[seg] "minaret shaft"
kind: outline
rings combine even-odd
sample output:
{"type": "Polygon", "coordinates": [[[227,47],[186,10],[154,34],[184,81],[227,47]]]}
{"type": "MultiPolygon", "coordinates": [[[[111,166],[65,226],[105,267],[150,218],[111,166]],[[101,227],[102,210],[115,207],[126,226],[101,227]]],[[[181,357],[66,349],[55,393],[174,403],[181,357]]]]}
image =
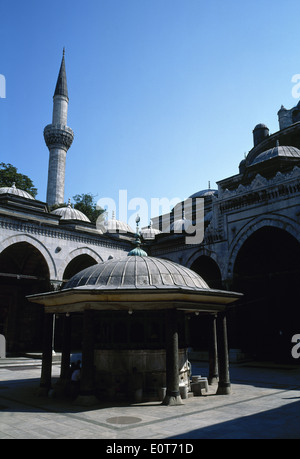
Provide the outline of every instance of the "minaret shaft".
{"type": "Polygon", "coordinates": [[[47,202],[50,206],[64,202],[64,194],[65,174],[66,152],[62,149],[58,148],[50,149],[49,156],[48,182],[47,193],[47,202]]]}
{"type": "Polygon", "coordinates": [[[64,202],[65,174],[66,154],[73,141],[74,135],[72,129],[67,126],[68,102],[69,102],[66,78],[64,52],[53,99],[53,109],[52,124],[47,125],[44,130],[44,138],[49,151],[48,185],[47,188],[47,202],[49,206],[62,203],[64,202]]]}
{"type": "Polygon", "coordinates": [[[67,124],[68,104],[68,99],[64,96],[56,95],[58,96],[54,96],[53,111],[52,124],[60,124],[66,126],[67,124]]]}

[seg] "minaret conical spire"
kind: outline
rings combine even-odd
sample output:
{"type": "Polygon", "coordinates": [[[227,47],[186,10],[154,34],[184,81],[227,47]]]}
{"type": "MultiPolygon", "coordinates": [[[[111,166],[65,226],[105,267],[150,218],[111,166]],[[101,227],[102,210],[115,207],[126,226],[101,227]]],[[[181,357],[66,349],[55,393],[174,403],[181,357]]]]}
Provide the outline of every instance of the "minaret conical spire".
{"type": "Polygon", "coordinates": [[[65,48],[63,48],[63,55],[60,68],[56,86],[54,94],[54,96],[59,95],[64,96],[68,98],[67,80],[66,76],[65,59],[65,48]]]}

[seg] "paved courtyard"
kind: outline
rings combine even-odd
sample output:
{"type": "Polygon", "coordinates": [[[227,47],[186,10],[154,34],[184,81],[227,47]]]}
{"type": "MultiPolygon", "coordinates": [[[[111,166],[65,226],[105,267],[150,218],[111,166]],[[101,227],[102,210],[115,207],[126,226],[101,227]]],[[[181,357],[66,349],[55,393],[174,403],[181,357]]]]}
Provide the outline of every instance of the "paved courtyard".
{"type": "MultiPolygon", "coordinates": [[[[212,392],[208,395],[185,399],[182,406],[163,406],[158,402],[128,404],[121,402],[117,404],[101,404],[87,408],[77,406],[68,399],[62,399],[37,396],[41,366],[41,360],[28,358],[0,359],[0,439],[105,439],[113,442],[117,440],[143,439],[156,441],[198,439],[255,439],[300,438],[300,365],[277,365],[269,363],[265,365],[252,362],[231,366],[232,393],[228,396],[215,396],[212,392]]],[[[207,364],[202,362],[192,363],[193,373],[207,376],[207,364]]],[[[53,362],[53,378],[59,377],[60,369],[59,363],[53,362]]]]}

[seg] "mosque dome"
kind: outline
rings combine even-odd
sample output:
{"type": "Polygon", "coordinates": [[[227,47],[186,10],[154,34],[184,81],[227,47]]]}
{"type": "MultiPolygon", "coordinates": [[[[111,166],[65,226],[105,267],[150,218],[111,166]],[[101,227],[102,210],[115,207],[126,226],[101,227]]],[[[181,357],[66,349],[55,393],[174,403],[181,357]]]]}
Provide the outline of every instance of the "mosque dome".
{"type": "Polygon", "coordinates": [[[210,189],[201,190],[191,195],[189,198],[204,198],[208,196],[217,196],[218,194],[218,190],[208,188],[210,189]]]}
{"type": "Polygon", "coordinates": [[[142,236],[144,240],[150,240],[155,239],[155,237],[156,235],[161,233],[161,231],[155,228],[153,228],[152,223],[152,221],[150,221],[150,223],[148,227],[141,230],[141,236],[142,236]]]}
{"type": "Polygon", "coordinates": [[[34,200],[34,197],[27,192],[23,190],[17,189],[15,183],[12,183],[14,184],[10,187],[0,187],[0,194],[9,194],[25,198],[29,199],[34,200]]]}
{"type": "Polygon", "coordinates": [[[58,208],[51,212],[51,214],[57,215],[61,217],[61,220],[74,220],[86,222],[90,222],[89,218],[83,213],[77,209],[74,209],[71,205],[70,200],[68,204],[66,207],[64,207],[58,208]]]}
{"type": "Polygon", "coordinates": [[[252,166],[272,159],[277,157],[291,159],[299,159],[300,161],[300,150],[297,148],[293,146],[282,146],[276,145],[276,146],[261,153],[257,156],[254,159],[250,164],[250,166],[252,166]]]}
{"type": "Polygon", "coordinates": [[[172,231],[178,232],[187,231],[189,227],[193,224],[191,220],[185,218],[184,211],[183,213],[183,217],[180,219],[174,221],[170,226],[167,232],[174,232],[172,231]]]}
{"type": "Polygon", "coordinates": [[[103,231],[104,233],[108,232],[109,233],[120,233],[118,232],[125,233],[134,233],[133,229],[126,223],[116,219],[115,216],[114,211],[112,214],[112,218],[105,220],[100,222],[102,223],[97,224],[97,227],[103,231]]]}
{"type": "Polygon", "coordinates": [[[144,288],[156,290],[159,289],[174,288],[205,289],[209,289],[209,287],[202,277],[190,269],[168,260],[145,256],[128,256],[121,259],[114,259],[105,261],[87,268],[73,276],[66,284],[62,290],[77,288],[102,290],[100,289],[131,289],[144,288]]]}

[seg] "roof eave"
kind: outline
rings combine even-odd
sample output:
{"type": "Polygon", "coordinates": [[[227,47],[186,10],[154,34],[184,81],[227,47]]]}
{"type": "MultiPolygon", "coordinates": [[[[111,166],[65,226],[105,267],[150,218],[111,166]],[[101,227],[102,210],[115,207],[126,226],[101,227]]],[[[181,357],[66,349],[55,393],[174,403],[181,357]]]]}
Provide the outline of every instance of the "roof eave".
{"type": "Polygon", "coordinates": [[[79,312],[86,309],[109,310],[148,310],[167,309],[171,307],[184,310],[217,312],[236,301],[243,296],[240,293],[209,289],[196,289],[180,287],[170,288],[166,286],[166,288],[148,288],[108,289],[88,289],[85,287],[38,294],[26,297],[29,301],[43,305],[46,313],[56,313],[79,312]]]}

